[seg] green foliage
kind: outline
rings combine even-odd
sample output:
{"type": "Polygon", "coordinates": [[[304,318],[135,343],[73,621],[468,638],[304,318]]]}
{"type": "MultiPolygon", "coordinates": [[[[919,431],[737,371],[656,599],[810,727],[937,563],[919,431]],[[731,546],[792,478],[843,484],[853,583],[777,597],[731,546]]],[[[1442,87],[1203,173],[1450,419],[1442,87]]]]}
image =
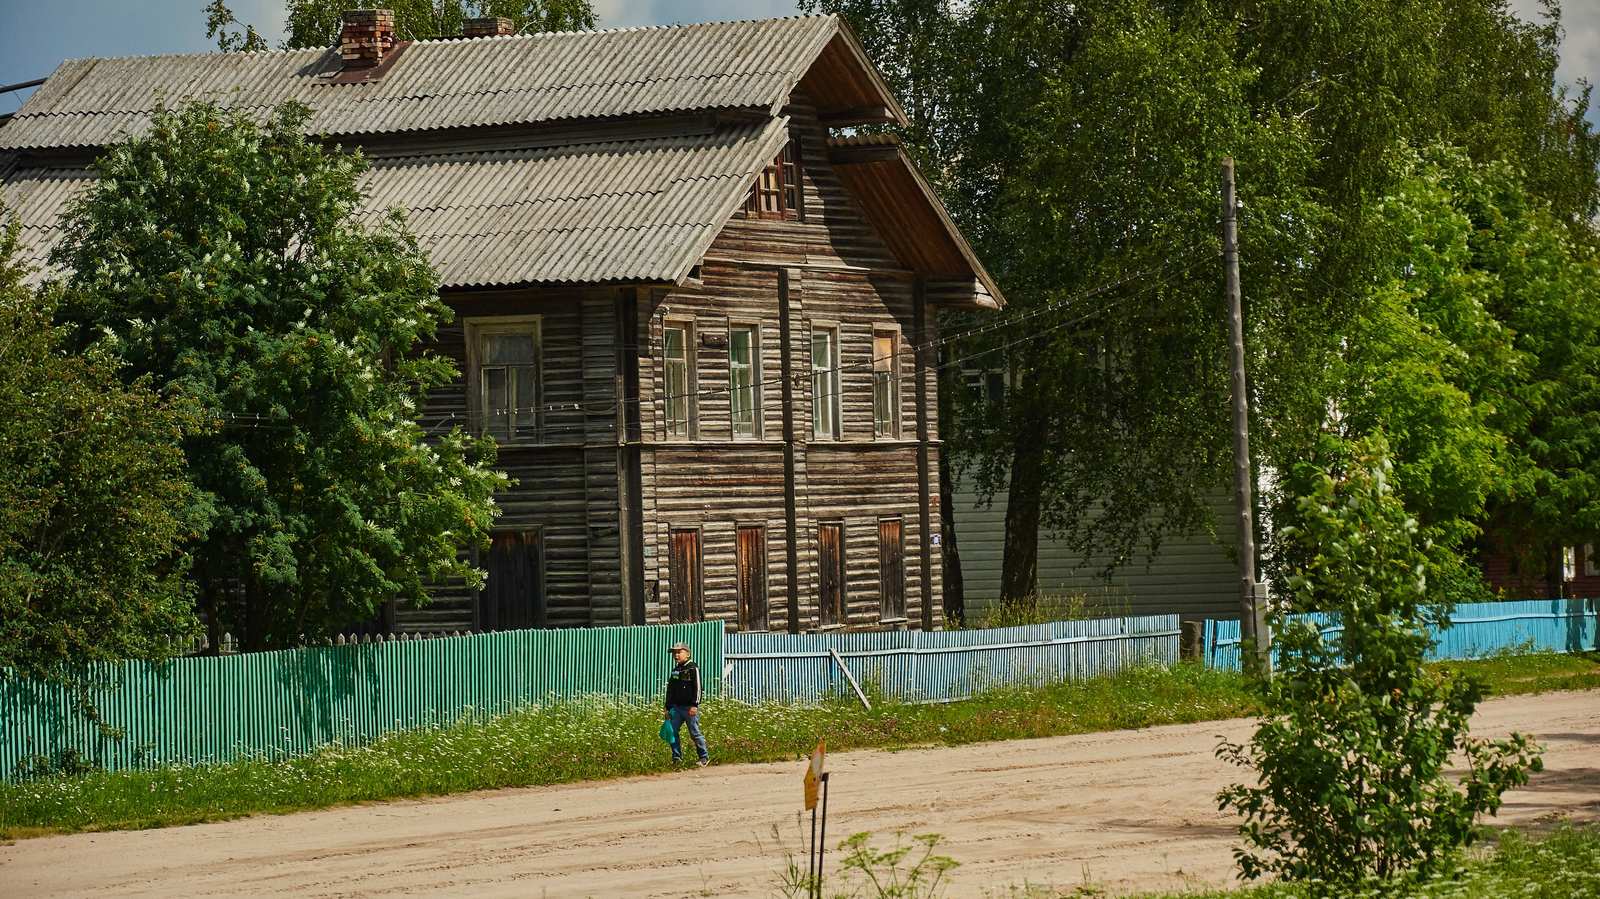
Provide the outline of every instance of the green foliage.
{"type": "MultiPolygon", "coordinates": [[[[1154,269],[1123,287],[955,348],[950,355],[1008,371],[1011,385],[1004,403],[958,401],[940,417],[957,469],[985,495],[1009,490],[1005,597],[1022,600],[1034,591],[1035,535],[1041,527],[1083,554],[1126,564],[1171,533],[1209,528],[1203,496],[1225,482],[1230,455],[1219,265],[1203,257],[1216,243],[1218,158],[1239,159],[1242,257],[1256,456],[1280,471],[1328,456],[1327,431],[1350,439],[1380,428],[1394,437],[1403,496],[1439,546],[1436,575],[1463,598],[1482,588],[1461,561],[1493,508],[1507,508],[1501,528],[1531,519],[1585,526],[1584,484],[1593,483],[1578,449],[1590,413],[1539,406],[1546,417],[1537,430],[1518,427],[1510,412],[1588,384],[1578,365],[1582,342],[1558,336],[1543,377],[1510,391],[1486,375],[1501,361],[1516,361],[1494,321],[1531,347],[1549,338],[1522,335],[1582,333],[1569,309],[1545,321],[1553,303],[1539,300],[1520,325],[1509,316],[1547,285],[1524,277],[1553,263],[1548,253],[1525,269],[1509,251],[1498,285],[1457,279],[1493,261],[1473,216],[1466,258],[1432,242],[1448,232],[1398,234],[1408,222],[1390,203],[1420,187],[1416,148],[1457,146],[1474,165],[1516,171],[1543,240],[1567,239],[1580,262],[1598,242],[1591,219],[1600,202],[1600,134],[1583,119],[1590,94],[1558,85],[1559,15],[1525,23],[1500,0],[1264,0],[1093,2],[1050,0],[815,0],[814,7],[847,16],[912,112],[903,136],[932,171],[957,219],[1020,312],[1154,269]],[[1540,455],[1554,433],[1564,445],[1531,479],[1518,479],[1515,454],[1540,455]],[[1504,471],[1523,505],[1498,506],[1489,488],[1504,471]],[[1486,317],[1450,318],[1505,292],[1486,317]],[[1329,398],[1344,400],[1345,423],[1329,423],[1329,398]],[[1400,249],[1424,250],[1417,274],[1400,249]],[[1200,262],[1187,272],[1160,263],[1200,262]]],[[[1559,282],[1581,297],[1580,265],[1559,282]]],[[[967,398],[947,379],[941,403],[967,398]]]]}
{"type": "Polygon", "coordinates": [[[148,377],[124,383],[119,359],[101,347],[80,356],[68,351],[62,330],[51,324],[52,305],[25,285],[17,253],[18,226],[0,211],[0,410],[0,568],[0,669],[19,676],[79,683],[86,664],[96,660],[165,658],[191,636],[195,627],[185,548],[205,522],[187,477],[179,439],[198,419],[181,397],[161,395],[148,377]]]}
{"type": "Polygon", "coordinates": [[[155,113],[149,132],[108,149],[96,164],[99,180],[63,217],[64,240],[51,259],[69,274],[53,290],[61,320],[71,323],[79,346],[123,359],[125,378],[140,379],[202,411],[205,427],[187,431],[182,448],[210,523],[194,547],[193,577],[213,624],[227,626],[250,648],[287,645],[369,619],[387,599],[426,602],[425,584],[455,577],[477,585],[482,574],[458,557],[460,547],[484,542],[494,511],[491,494],[505,477],[490,471],[493,446],[461,433],[426,435],[414,419],[429,389],[453,381],[454,364],[418,348],[451,313],[437,296],[437,277],[397,213],[359,218],[361,158],[325,148],[302,134],[308,111],[289,105],[261,125],[245,113],[191,104],[155,113]]]}
{"type": "Polygon", "coordinates": [[[1290,879],[1348,885],[1413,871],[1424,877],[1445,869],[1459,848],[1473,842],[1477,816],[1498,810],[1504,791],[1527,782],[1528,772],[1539,768],[1539,749],[1525,734],[1491,742],[1469,737],[1469,718],[1486,691],[1479,681],[1423,667],[1431,639],[1427,625],[1447,620],[1449,606],[1429,605],[1428,550],[1415,522],[1395,494],[1385,445],[1364,444],[1334,472],[1302,473],[1309,485],[1300,502],[1299,524],[1284,536],[1299,551],[1285,603],[1273,616],[1279,658],[1276,677],[1263,685],[1263,717],[1249,745],[1222,743],[1217,755],[1256,772],[1260,786],[1235,785],[1219,794],[1220,805],[1245,817],[1239,830],[1247,845],[1235,852],[1245,878],[1274,874],[1290,879]],[[1315,624],[1287,616],[1307,609],[1333,613],[1343,630],[1326,642],[1315,624]],[[1453,763],[1466,770],[1459,784],[1446,773],[1453,763]]]}
{"type": "Polygon", "coordinates": [[[224,52],[249,51],[259,51],[268,49],[267,40],[257,32],[253,25],[242,25],[231,10],[223,0],[212,0],[205,9],[207,16],[206,38],[216,38],[219,51],[224,52]]]}
{"type": "MultiPolygon", "coordinates": [[[[456,37],[462,35],[464,19],[474,17],[505,17],[511,19],[518,33],[594,29],[598,23],[590,0],[391,0],[386,0],[381,7],[394,10],[396,34],[402,40],[421,40],[456,37]]],[[[329,47],[339,44],[342,13],[356,5],[346,0],[288,0],[286,8],[286,31],[285,48],[329,47]]]]}

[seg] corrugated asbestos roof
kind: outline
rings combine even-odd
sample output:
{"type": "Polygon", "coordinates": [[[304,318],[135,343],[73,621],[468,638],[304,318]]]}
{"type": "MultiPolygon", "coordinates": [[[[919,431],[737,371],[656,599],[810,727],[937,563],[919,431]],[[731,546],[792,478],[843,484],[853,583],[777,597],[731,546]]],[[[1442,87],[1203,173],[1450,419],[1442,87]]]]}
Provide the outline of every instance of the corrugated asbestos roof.
{"type": "Polygon", "coordinates": [[[267,112],[284,101],[297,100],[314,109],[311,132],[328,135],[355,135],[719,109],[752,108],[775,114],[794,86],[842,28],[833,15],[736,22],[410,43],[378,82],[335,85],[327,75],[340,67],[337,50],[302,50],[70,60],[62,64],[0,131],[0,149],[101,147],[145,127],[157,102],[206,97],[229,107],[267,112]]]}
{"type": "MultiPolygon", "coordinates": [[[[721,128],[710,134],[526,150],[377,159],[362,180],[366,216],[376,218],[392,207],[402,208],[446,287],[621,281],[678,282],[695,263],[743,199],[757,172],[777,153],[787,135],[787,118],[721,128]]],[[[24,262],[41,268],[59,235],[57,218],[71,200],[94,181],[85,169],[22,168],[7,177],[2,199],[21,219],[24,262]]]]}

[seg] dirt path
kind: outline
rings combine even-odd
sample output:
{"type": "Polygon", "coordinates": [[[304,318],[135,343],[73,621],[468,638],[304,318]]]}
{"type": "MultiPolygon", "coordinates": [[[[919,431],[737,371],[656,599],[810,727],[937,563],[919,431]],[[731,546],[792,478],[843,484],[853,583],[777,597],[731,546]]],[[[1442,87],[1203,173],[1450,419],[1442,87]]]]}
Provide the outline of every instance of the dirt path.
{"type": "MultiPolygon", "coordinates": [[[[79,835],[31,840],[0,848],[0,896],[213,896],[228,895],[367,896],[409,894],[499,896],[766,896],[783,857],[773,842],[773,826],[797,849],[801,764],[724,766],[670,775],[590,784],[511,790],[150,831],[79,835]]],[[[1093,882],[1117,891],[1225,884],[1231,879],[1232,830],[1211,799],[1232,773],[1211,757],[1217,733],[1242,738],[1249,723],[1233,721],[954,748],[833,755],[830,843],[854,831],[944,833],[949,853],[961,862],[952,896],[980,896],[1025,882],[1063,887],[1093,882]]],[[[1479,711],[1478,732],[1485,735],[1519,729],[1534,733],[1547,745],[1546,771],[1509,798],[1500,820],[1525,824],[1560,815],[1600,820],[1600,692],[1555,694],[1490,701],[1479,711]]]]}

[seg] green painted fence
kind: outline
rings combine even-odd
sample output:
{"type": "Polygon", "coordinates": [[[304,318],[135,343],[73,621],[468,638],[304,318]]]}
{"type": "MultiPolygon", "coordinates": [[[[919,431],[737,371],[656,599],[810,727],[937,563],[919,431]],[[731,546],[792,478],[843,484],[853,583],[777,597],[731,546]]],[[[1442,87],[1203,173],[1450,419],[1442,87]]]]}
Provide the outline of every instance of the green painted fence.
{"type": "Polygon", "coordinates": [[[0,680],[0,776],[12,778],[27,759],[70,751],[109,769],[233,760],[247,754],[278,756],[303,753],[331,743],[360,744],[387,732],[451,721],[470,711],[496,713],[527,705],[598,695],[658,701],[671,663],[667,648],[679,639],[690,645],[701,666],[707,694],[721,689],[723,623],[708,623],[646,627],[510,631],[469,636],[319,647],[229,656],[177,658],[159,666],[137,661],[96,665],[91,674],[103,685],[91,693],[105,723],[124,732],[121,740],[105,737],[78,712],[73,699],[57,686],[14,679],[0,680]]]}

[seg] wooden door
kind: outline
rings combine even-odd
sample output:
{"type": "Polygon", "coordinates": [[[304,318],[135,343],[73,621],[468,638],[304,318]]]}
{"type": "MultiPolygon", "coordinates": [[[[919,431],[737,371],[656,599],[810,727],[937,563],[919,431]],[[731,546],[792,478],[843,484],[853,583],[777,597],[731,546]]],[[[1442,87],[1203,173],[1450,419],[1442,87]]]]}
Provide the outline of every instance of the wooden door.
{"type": "Polygon", "coordinates": [[[487,568],[487,580],[481,596],[480,623],[484,630],[503,630],[542,627],[546,626],[546,610],[542,574],[542,540],[539,530],[504,530],[492,532],[487,568]]]}
{"type": "Polygon", "coordinates": [[[704,618],[702,582],[701,533],[700,529],[672,529],[670,533],[669,591],[669,614],[673,623],[699,621],[704,618]]]}
{"type": "Polygon", "coordinates": [[[880,616],[884,619],[905,618],[905,582],[903,528],[901,519],[881,519],[879,526],[880,593],[881,599],[880,616]]]}
{"type": "Polygon", "coordinates": [[[845,613],[845,567],[842,523],[821,523],[819,530],[819,616],[821,625],[846,624],[847,620],[845,613]]]}
{"type": "Polygon", "coordinates": [[[760,526],[740,526],[737,530],[736,556],[739,621],[740,629],[746,631],[768,631],[767,553],[765,528],[760,526]]]}

